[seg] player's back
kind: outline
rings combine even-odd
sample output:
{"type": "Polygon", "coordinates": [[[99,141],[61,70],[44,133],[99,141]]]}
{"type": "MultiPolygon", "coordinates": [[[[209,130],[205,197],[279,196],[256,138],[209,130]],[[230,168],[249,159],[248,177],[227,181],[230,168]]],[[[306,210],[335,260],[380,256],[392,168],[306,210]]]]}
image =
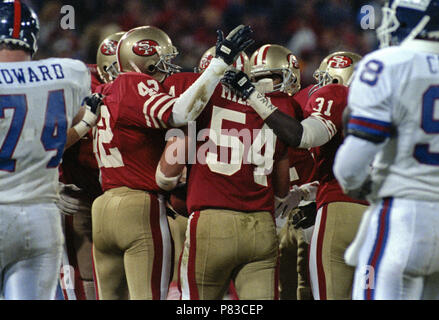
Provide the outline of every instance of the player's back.
{"type": "MultiPolygon", "coordinates": [[[[246,212],[259,211],[268,211],[273,212],[274,197],[272,183],[272,173],[274,162],[286,152],[286,147],[278,139],[253,109],[224,86],[219,85],[206,108],[197,120],[198,139],[197,144],[197,162],[191,166],[188,182],[188,191],[187,204],[190,212],[211,208],[220,208],[246,212]]],[[[286,95],[271,95],[272,103],[278,106],[284,111],[294,116],[293,110],[286,95]]]]}
{"type": "Polygon", "coordinates": [[[304,113],[305,117],[312,116],[321,119],[327,128],[328,132],[332,137],[328,142],[319,147],[315,147],[311,149],[315,159],[317,168],[315,173],[315,177],[320,183],[317,195],[317,205],[319,207],[326,203],[339,201],[350,202],[363,202],[354,200],[344,194],[333,173],[332,169],[336,153],[343,140],[343,133],[342,114],[347,105],[347,100],[349,91],[347,87],[339,84],[329,84],[317,90],[310,96],[305,108],[304,113]]]}
{"type": "Polygon", "coordinates": [[[146,74],[131,72],[120,75],[112,82],[96,89],[104,95],[104,104],[101,108],[101,118],[97,126],[94,139],[94,151],[101,171],[102,185],[103,190],[125,186],[134,189],[150,191],[161,191],[155,181],[155,171],[162,152],[166,143],[165,136],[165,116],[158,117],[151,113],[163,113],[170,114],[172,107],[165,110],[166,105],[171,99],[159,92],[164,92],[161,84],[146,74]],[[165,108],[159,108],[160,102],[165,108]]]}
{"type": "MultiPolygon", "coordinates": [[[[436,48],[436,54],[423,52],[404,47],[392,47],[387,49],[380,50],[366,57],[364,64],[374,69],[368,74],[364,73],[361,85],[374,85],[378,93],[371,99],[371,103],[381,106],[381,110],[375,111],[367,110],[361,111],[361,117],[371,118],[379,121],[374,123],[379,129],[380,125],[387,126],[391,124],[396,131],[383,150],[377,156],[374,163],[375,170],[374,174],[375,190],[381,198],[389,196],[423,200],[437,201],[439,192],[439,123],[437,113],[439,106],[439,56],[436,48]]],[[[356,104],[357,99],[364,99],[365,97],[350,97],[350,103],[356,104]]]]}
{"type": "MultiPolygon", "coordinates": [[[[288,152],[290,165],[290,170],[289,174],[290,178],[290,185],[300,185],[314,181],[316,169],[315,160],[313,155],[308,149],[292,148],[288,148],[288,152]]],[[[303,115],[306,105],[306,103],[309,97],[308,94],[310,90],[313,86],[311,85],[300,91],[290,98],[292,103],[297,120],[302,121],[303,119],[303,115]]]]}
{"type": "Polygon", "coordinates": [[[0,63],[0,199],[0,203],[6,204],[17,203],[30,203],[54,201],[57,195],[58,166],[61,160],[67,137],[67,131],[80,107],[83,100],[90,92],[90,75],[86,65],[77,60],[52,58],[44,60],[0,63]]]}

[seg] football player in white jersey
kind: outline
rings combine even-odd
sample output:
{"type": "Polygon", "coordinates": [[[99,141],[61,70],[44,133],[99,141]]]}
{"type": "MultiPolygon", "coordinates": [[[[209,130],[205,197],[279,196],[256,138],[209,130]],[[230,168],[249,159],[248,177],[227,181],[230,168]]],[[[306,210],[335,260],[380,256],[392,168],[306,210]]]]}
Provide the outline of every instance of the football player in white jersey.
{"type": "Polygon", "coordinates": [[[352,194],[366,195],[372,204],[365,214],[355,239],[345,254],[346,263],[356,266],[353,293],[353,299],[439,299],[439,122],[438,118],[439,100],[439,0],[393,0],[387,2],[383,9],[383,21],[377,33],[382,48],[366,56],[358,67],[351,86],[348,105],[351,113],[348,125],[348,136],[338,151],[334,167],[334,173],[345,191],[352,194]]]}
{"type": "Polygon", "coordinates": [[[62,248],[64,240],[61,227],[60,214],[56,206],[58,179],[58,167],[65,148],[71,145],[84,135],[95,124],[101,100],[99,96],[89,97],[90,92],[90,75],[86,66],[81,62],[69,59],[49,59],[37,61],[30,61],[37,48],[37,41],[39,30],[38,16],[28,7],[19,0],[0,2],[0,183],[0,296],[5,299],[54,299],[60,267],[62,248]],[[81,107],[82,100],[87,102],[81,107]]]}

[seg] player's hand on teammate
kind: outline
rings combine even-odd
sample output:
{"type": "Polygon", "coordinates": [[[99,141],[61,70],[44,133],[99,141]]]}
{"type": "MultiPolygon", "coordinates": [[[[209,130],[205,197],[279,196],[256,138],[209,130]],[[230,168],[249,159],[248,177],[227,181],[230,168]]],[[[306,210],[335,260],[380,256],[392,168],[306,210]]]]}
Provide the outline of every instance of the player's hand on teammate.
{"type": "Polygon", "coordinates": [[[225,63],[229,65],[233,64],[236,59],[242,51],[243,51],[255,41],[249,37],[253,32],[250,26],[240,25],[234,29],[228,34],[226,38],[221,30],[217,30],[216,57],[222,59],[225,63]]]}
{"type": "Polygon", "coordinates": [[[314,181],[309,183],[301,185],[300,188],[301,191],[303,196],[302,200],[307,201],[315,201],[319,184],[319,182],[318,181],[314,181]]]}
{"type": "Polygon", "coordinates": [[[285,198],[281,199],[277,197],[275,197],[275,217],[285,218],[288,214],[290,212],[294,209],[298,207],[299,204],[303,197],[303,195],[298,186],[293,186],[293,187],[285,198]]]}
{"type": "Polygon", "coordinates": [[[95,93],[91,95],[84,98],[82,106],[85,107],[86,111],[82,119],[89,127],[91,127],[95,126],[100,115],[100,111],[104,96],[103,95],[98,93],[95,93]]]}
{"type": "Polygon", "coordinates": [[[315,223],[317,211],[316,205],[315,201],[310,203],[304,206],[300,206],[297,208],[292,212],[291,221],[295,229],[302,228],[302,229],[306,229],[314,225],[315,223]]]}
{"type": "Polygon", "coordinates": [[[83,190],[72,184],[67,184],[59,183],[59,199],[56,204],[61,213],[67,215],[74,215],[79,212],[90,212],[91,208],[91,201],[89,197],[83,190]]]}
{"type": "Polygon", "coordinates": [[[301,201],[313,201],[316,199],[316,195],[319,183],[318,180],[310,183],[303,185],[299,187],[295,185],[290,190],[288,195],[283,199],[277,198],[275,202],[275,216],[278,217],[285,218],[290,212],[298,207],[301,201]]]}
{"type": "Polygon", "coordinates": [[[234,70],[229,70],[225,72],[221,82],[225,85],[233,90],[240,97],[245,100],[255,91],[255,87],[252,83],[249,78],[244,72],[240,71],[238,72],[234,70]]]}

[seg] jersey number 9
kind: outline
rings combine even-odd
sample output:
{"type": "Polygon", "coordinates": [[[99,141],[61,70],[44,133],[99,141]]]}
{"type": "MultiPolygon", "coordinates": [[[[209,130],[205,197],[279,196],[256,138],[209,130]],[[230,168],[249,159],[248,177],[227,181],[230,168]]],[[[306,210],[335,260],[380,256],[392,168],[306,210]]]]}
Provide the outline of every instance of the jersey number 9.
{"type": "MultiPolygon", "coordinates": [[[[435,119],[435,106],[437,101],[439,101],[439,86],[432,86],[423,94],[422,115],[421,126],[426,134],[439,134],[439,120],[435,119]]],[[[429,144],[416,144],[414,152],[414,156],[417,161],[423,164],[439,166],[439,153],[430,152],[430,148],[429,144]]]]}

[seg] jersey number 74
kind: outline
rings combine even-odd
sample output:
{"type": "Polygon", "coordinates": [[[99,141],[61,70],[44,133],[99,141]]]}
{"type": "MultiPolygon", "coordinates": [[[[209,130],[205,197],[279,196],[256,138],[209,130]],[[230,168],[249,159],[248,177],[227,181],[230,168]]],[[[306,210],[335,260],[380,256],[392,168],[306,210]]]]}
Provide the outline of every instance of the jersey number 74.
{"type": "MultiPolygon", "coordinates": [[[[55,155],[48,161],[47,168],[56,168],[59,164],[61,160],[67,137],[67,121],[65,103],[64,90],[55,90],[48,93],[47,104],[45,114],[45,120],[40,140],[43,146],[46,151],[56,151],[55,155]]],[[[23,94],[15,95],[0,95],[0,123],[6,120],[6,111],[12,112],[12,120],[8,131],[0,148],[0,170],[14,172],[16,167],[16,160],[13,156],[23,130],[27,116],[28,108],[27,97],[23,94]]]]}

